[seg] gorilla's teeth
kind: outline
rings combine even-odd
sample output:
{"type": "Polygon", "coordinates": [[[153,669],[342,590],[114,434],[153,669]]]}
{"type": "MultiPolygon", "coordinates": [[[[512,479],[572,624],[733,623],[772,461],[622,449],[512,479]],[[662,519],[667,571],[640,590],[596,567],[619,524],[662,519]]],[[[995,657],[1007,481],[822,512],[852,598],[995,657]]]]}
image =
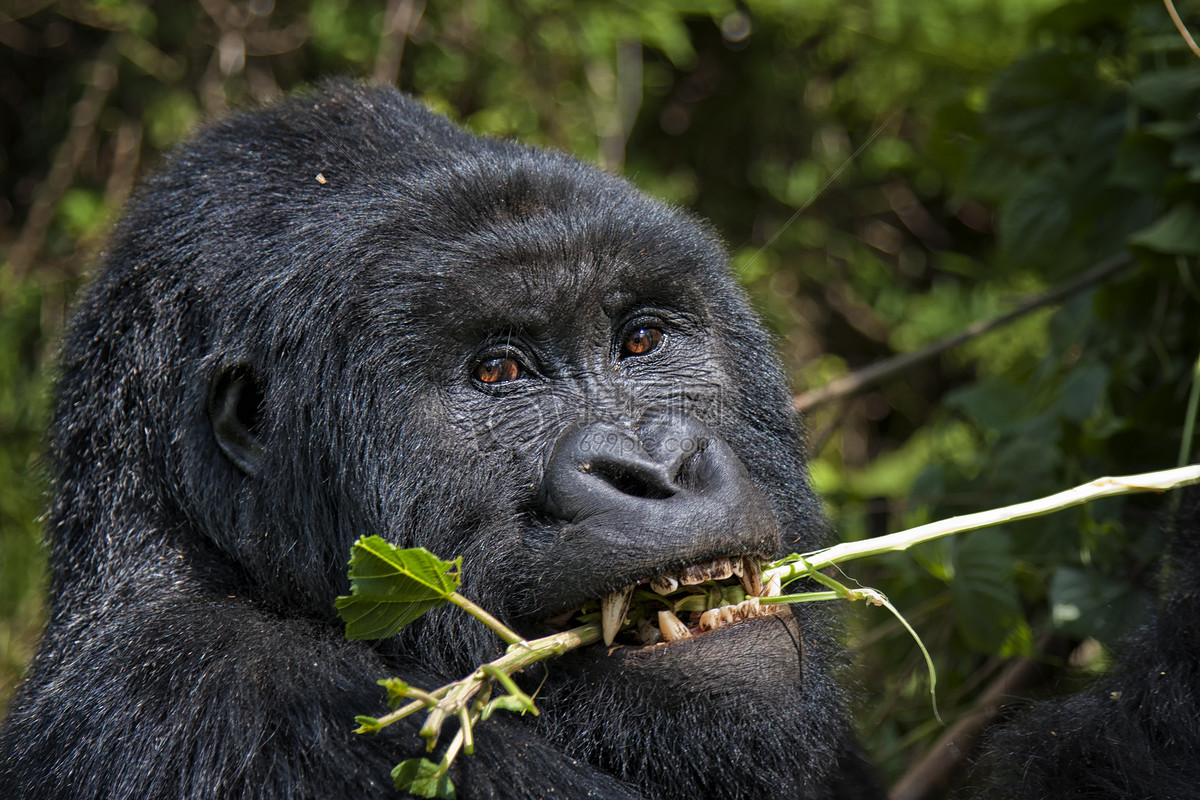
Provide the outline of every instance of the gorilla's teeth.
{"type": "Polygon", "coordinates": [[[710,609],[699,615],[698,624],[702,631],[707,632],[739,622],[779,612],[780,608],[776,606],[763,606],[758,597],[751,597],[735,605],[728,605],[710,609]]]}
{"type": "Polygon", "coordinates": [[[732,574],[740,579],[742,578],[744,573],[742,559],[736,557],[729,560],[732,574]]]}
{"type": "Polygon", "coordinates": [[[764,594],[761,596],[772,597],[781,596],[781,580],[780,576],[777,572],[776,574],[771,575],[765,588],[764,594]]]}
{"type": "Polygon", "coordinates": [[[691,638],[692,635],[688,627],[670,610],[661,610],[658,614],[659,627],[661,631],[662,637],[665,642],[671,642],[691,638]]]}
{"type": "Polygon", "coordinates": [[[691,565],[681,569],[679,580],[683,585],[694,585],[702,583],[709,579],[709,565],[691,565]]]}
{"type": "Polygon", "coordinates": [[[732,569],[730,559],[726,558],[721,558],[713,561],[710,567],[710,574],[709,576],[711,580],[723,580],[732,576],[732,569]]]}
{"type": "Polygon", "coordinates": [[[741,559],[742,565],[742,573],[739,577],[742,586],[747,594],[751,596],[760,596],[763,590],[761,567],[758,560],[755,556],[745,556],[741,559]]]}
{"type": "Polygon", "coordinates": [[[674,577],[665,574],[657,576],[650,581],[650,586],[653,591],[660,595],[668,595],[678,589],[679,583],[674,577]]]}
{"type": "Polygon", "coordinates": [[[601,617],[603,637],[606,646],[611,645],[622,623],[629,608],[632,595],[635,585],[631,585],[605,596],[601,601],[601,617]]]}

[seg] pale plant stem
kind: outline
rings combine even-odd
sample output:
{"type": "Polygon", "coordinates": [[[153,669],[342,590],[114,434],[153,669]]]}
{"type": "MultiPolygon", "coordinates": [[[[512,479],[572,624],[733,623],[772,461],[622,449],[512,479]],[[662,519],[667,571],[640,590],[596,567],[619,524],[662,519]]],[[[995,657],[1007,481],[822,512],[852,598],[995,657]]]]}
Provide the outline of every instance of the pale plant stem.
{"type": "MultiPolygon", "coordinates": [[[[507,675],[511,675],[539,661],[558,656],[568,651],[599,640],[601,636],[600,625],[586,625],[528,642],[519,638],[504,655],[481,667],[468,676],[427,693],[429,697],[437,699],[436,706],[429,717],[436,715],[436,729],[440,729],[441,723],[447,715],[457,713],[488,681],[487,671],[494,671],[507,675]]],[[[396,722],[413,713],[429,706],[426,701],[417,700],[378,718],[376,730],[396,722]]],[[[435,732],[428,719],[422,730],[435,732]]]]}
{"type": "Polygon", "coordinates": [[[764,583],[778,573],[783,584],[811,574],[815,571],[851,560],[892,552],[904,551],[915,545],[958,533],[1039,516],[1106,497],[1154,491],[1159,492],[1200,482],[1200,464],[1155,472],[1115,477],[1104,477],[1053,495],[1022,503],[934,522],[904,531],[858,542],[845,543],[804,555],[794,562],[764,572],[764,583]]]}
{"type": "Polygon", "coordinates": [[[431,703],[425,699],[418,699],[395,710],[386,715],[377,718],[376,725],[371,729],[376,730],[396,722],[422,709],[434,705],[453,688],[456,684],[449,684],[426,694],[435,701],[431,703]]]}
{"type": "Polygon", "coordinates": [[[438,701],[438,697],[430,693],[408,685],[404,694],[413,699],[426,706],[434,706],[438,701]]]}
{"type": "Polygon", "coordinates": [[[1184,24],[1177,11],[1172,0],[1163,0],[1168,11],[1173,23],[1187,44],[1194,54],[1200,57],[1200,48],[1197,44],[1184,24]]]}
{"type": "Polygon", "coordinates": [[[457,592],[452,592],[449,596],[449,600],[475,617],[495,632],[507,643],[511,645],[524,643],[524,639],[506,626],[484,609],[457,592]]]}

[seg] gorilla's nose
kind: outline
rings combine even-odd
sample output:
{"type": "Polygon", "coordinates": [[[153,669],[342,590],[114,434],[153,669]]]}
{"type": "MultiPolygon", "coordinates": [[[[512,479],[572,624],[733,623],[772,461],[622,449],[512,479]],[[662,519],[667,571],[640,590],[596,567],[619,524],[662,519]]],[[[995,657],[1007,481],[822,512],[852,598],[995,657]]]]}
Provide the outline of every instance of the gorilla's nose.
{"type": "Polygon", "coordinates": [[[597,504],[618,503],[632,498],[658,500],[674,496],[682,488],[677,483],[681,458],[659,461],[651,456],[640,439],[630,430],[606,423],[597,423],[568,430],[558,441],[552,451],[547,465],[545,484],[548,511],[564,519],[573,520],[597,504]]]}
{"type": "Polygon", "coordinates": [[[725,551],[774,552],[778,542],[778,525],[764,495],[753,484],[739,458],[721,438],[699,421],[687,417],[671,416],[645,420],[635,429],[603,422],[575,425],[563,432],[547,458],[543,484],[544,507],[551,516],[590,529],[589,539],[617,546],[658,549],[649,543],[656,542],[662,547],[689,550],[696,546],[725,551]]]}

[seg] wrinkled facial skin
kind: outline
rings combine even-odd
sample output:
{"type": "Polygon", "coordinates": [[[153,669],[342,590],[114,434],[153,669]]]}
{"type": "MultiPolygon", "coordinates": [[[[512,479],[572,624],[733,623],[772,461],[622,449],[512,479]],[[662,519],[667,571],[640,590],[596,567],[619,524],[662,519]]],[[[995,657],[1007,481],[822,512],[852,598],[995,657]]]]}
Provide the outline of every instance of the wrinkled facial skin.
{"type": "MultiPolygon", "coordinates": [[[[768,337],[728,271],[723,252],[703,225],[644,197],[625,183],[558,154],[474,138],[391,91],[334,85],[211,128],[182,150],[134,203],[67,339],[51,455],[58,475],[51,513],[52,608],[44,644],[0,741],[19,766],[0,773],[4,797],[115,792],[148,797],[188,787],[196,795],[387,796],[390,764],[423,753],[413,725],[387,740],[353,736],[352,714],[382,712],[374,680],[392,675],[431,689],[501,654],[501,642],[455,608],[436,610],[385,643],[346,642],[331,604],[347,590],[346,561],[353,539],[370,534],[464,560],[464,592],[528,637],[547,634],[579,608],[632,584],[720,559],[763,559],[820,545],[822,520],[806,481],[798,424],[768,337]]],[[[623,634],[519,675],[543,713],[536,719],[502,715],[478,726],[476,754],[455,762],[458,797],[868,797],[838,777],[857,768],[833,671],[839,655],[827,609],[807,604],[680,641],[645,647],[623,634]]]]}

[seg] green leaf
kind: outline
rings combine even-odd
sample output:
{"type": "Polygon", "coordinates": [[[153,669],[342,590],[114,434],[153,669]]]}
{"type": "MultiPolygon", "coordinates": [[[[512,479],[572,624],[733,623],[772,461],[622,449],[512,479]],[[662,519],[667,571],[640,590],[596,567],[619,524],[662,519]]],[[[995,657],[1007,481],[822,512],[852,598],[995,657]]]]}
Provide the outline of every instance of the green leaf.
{"type": "Polygon", "coordinates": [[[1002,531],[992,530],[958,538],[953,544],[953,558],[954,575],[952,590],[961,631],[970,647],[980,652],[994,654],[1000,651],[1022,619],[1016,584],[1012,577],[1014,565],[1008,536],[1002,531]]]}
{"type": "Polygon", "coordinates": [[[357,715],[354,720],[361,726],[354,732],[359,734],[376,733],[383,728],[377,717],[362,715],[357,715]]]}
{"type": "Polygon", "coordinates": [[[1051,582],[1049,597],[1055,627],[1071,636],[1093,637],[1109,643],[1113,642],[1132,629],[1145,617],[1151,605],[1151,599],[1146,591],[1110,576],[1092,573],[1077,567],[1065,566],[1056,570],[1051,582]]]}
{"type": "Polygon", "coordinates": [[[398,707],[404,700],[408,699],[408,684],[398,678],[389,678],[376,681],[379,685],[385,688],[388,696],[387,701],[390,707],[394,709],[398,707]]]}
{"type": "Polygon", "coordinates": [[[973,419],[982,427],[989,430],[1006,431],[1016,427],[1026,420],[1029,394],[1028,389],[1003,378],[996,377],[979,380],[975,383],[952,391],[945,396],[944,403],[951,408],[957,409],[973,419]]]}
{"type": "Polygon", "coordinates": [[[445,605],[460,584],[461,558],[451,562],[442,561],[423,548],[397,549],[376,535],[359,539],[354,543],[350,563],[351,595],[338,597],[335,604],[341,617],[346,624],[346,636],[350,639],[379,639],[393,636],[404,626],[430,610],[445,605]]]}
{"type": "Polygon", "coordinates": [[[526,699],[512,695],[503,695],[488,702],[481,713],[481,720],[486,721],[495,711],[500,710],[523,714],[530,709],[532,704],[526,701],[526,699]]]}
{"type": "Polygon", "coordinates": [[[1073,236],[1068,194],[1072,176],[1064,162],[1052,160],[1037,170],[1015,191],[1002,202],[999,213],[997,228],[1002,249],[1014,263],[1030,266],[1050,266],[1056,264],[1063,248],[1073,236]]]}
{"type": "Polygon", "coordinates": [[[1131,82],[1131,94],[1134,100],[1147,107],[1165,113],[1169,113],[1178,107],[1190,107],[1200,86],[1200,73],[1189,65],[1184,68],[1152,72],[1137,76],[1131,82]]]}
{"type": "Polygon", "coordinates": [[[1157,196],[1169,174],[1167,162],[1171,151],[1171,145],[1160,138],[1143,131],[1136,131],[1128,136],[1120,148],[1113,162],[1109,180],[1110,184],[1157,196]]]}
{"type": "Polygon", "coordinates": [[[1072,369],[1060,387],[1054,409],[1062,418],[1077,423],[1082,423],[1098,411],[1107,394],[1109,371],[1107,367],[1099,363],[1079,364],[1072,369]]]}
{"type": "Polygon", "coordinates": [[[1190,203],[1182,203],[1173,207],[1151,225],[1133,235],[1130,240],[1130,245],[1137,245],[1156,252],[1171,255],[1200,255],[1200,209],[1190,203]]]}
{"type": "Polygon", "coordinates": [[[456,796],[454,786],[440,765],[423,758],[414,758],[403,761],[392,770],[392,775],[396,789],[421,797],[453,800],[456,796]]]}
{"type": "Polygon", "coordinates": [[[1094,108],[1094,99],[1100,87],[1095,78],[1095,65],[1089,57],[1048,49],[1035,52],[1013,63],[997,76],[990,89],[985,124],[988,131],[1004,148],[1028,156],[1050,156],[1067,151],[1078,135],[1087,132],[1082,123],[1087,122],[1094,108]]]}

